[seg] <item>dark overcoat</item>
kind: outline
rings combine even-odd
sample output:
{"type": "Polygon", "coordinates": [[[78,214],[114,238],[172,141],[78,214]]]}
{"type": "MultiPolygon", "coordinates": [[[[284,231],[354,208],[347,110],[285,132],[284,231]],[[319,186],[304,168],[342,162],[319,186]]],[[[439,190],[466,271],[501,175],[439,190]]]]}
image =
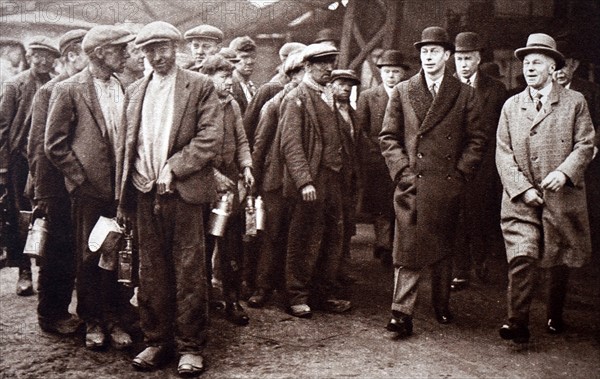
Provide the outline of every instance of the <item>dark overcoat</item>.
{"type": "Polygon", "coordinates": [[[48,158],[63,174],[67,190],[71,192],[78,188],[87,196],[113,202],[115,197],[116,156],[114,146],[109,139],[107,129],[90,70],[87,68],[79,73],[61,82],[59,86],[55,87],[52,93],[45,137],[45,151],[48,158]]]}
{"type": "Polygon", "coordinates": [[[260,87],[248,105],[246,111],[243,115],[243,121],[244,127],[250,146],[253,147],[255,140],[255,136],[260,118],[261,111],[266,102],[272,98],[285,87],[279,82],[268,82],[260,87]]]}
{"type": "Polygon", "coordinates": [[[389,177],[388,170],[379,145],[379,135],[381,131],[386,108],[389,98],[383,84],[376,87],[369,89],[360,94],[358,101],[356,114],[358,127],[363,131],[364,135],[361,145],[357,146],[363,170],[364,196],[364,210],[370,213],[379,213],[387,215],[393,214],[393,196],[395,185],[389,177]]]}
{"type": "Polygon", "coordinates": [[[423,72],[417,74],[406,81],[400,83],[394,88],[386,109],[380,140],[381,149],[389,170],[390,177],[397,183],[394,198],[396,221],[393,255],[395,265],[417,269],[436,262],[452,252],[455,236],[455,229],[465,180],[471,180],[481,159],[485,145],[485,131],[480,125],[474,91],[471,87],[461,83],[446,71],[435,100],[428,90],[423,72]]]}
{"type": "MultiPolygon", "coordinates": [[[[175,99],[173,119],[169,140],[169,145],[167,162],[170,166],[175,177],[174,182],[175,189],[183,201],[193,204],[209,203],[216,200],[216,195],[212,162],[220,151],[223,139],[223,111],[211,80],[205,75],[177,68],[175,84],[175,99]]],[[[118,149],[122,168],[120,176],[119,206],[124,209],[133,209],[135,205],[135,192],[131,179],[131,175],[137,153],[138,140],[142,114],[143,102],[147,86],[153,75],[150,75],[130,85],[126,93],[125,100],[125,109],[119,136],[118,149]]]]}
{"type": "Polygon", "coordinates": [[[585,170],[592,158],[594,131],[586,102],[582,94],[562,87],[555,82],[548,98],[541,110],[537,111],[528,89],[508,99],[503,108],[498,127],[496,157],[497,165],[504,189],[502,203],[501,224],[505,242],[508,261],[519,256],[529,256],[539,259],[541,267],[549,267],[563,264],[573,267],[580,267],[591,257],[591,247],[584,179],[585,170]],[[567,185],[557,192],[541,190],[540,183],[551,171],[562,171],[568,178],[567,185]],[[543,195],[544,203],[543,207],[530,207],[522,201],[521,195],[530,188],[535,188],[543,195]]]}

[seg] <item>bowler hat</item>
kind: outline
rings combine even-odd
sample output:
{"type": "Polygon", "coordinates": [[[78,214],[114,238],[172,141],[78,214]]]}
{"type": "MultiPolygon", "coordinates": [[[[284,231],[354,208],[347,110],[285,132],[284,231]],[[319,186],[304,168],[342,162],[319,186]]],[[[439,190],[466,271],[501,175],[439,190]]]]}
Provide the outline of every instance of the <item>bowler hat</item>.
{"type": "Polygon", "coordinates": [[[203,24],[193,28],[185,32],[184,36],[185,40],[200,39],[208,39],[217,41],[218,43],[222,42],[223,38],[224,38],[224,34],[221,30],[216,27],[207,24],[203,24]]]}
{"type": "Polygon", "coordinates": [[[82,40],[82,47],[84,51],[88,55],[94,51],[97,47],[101,47],[107,45],[114,45],[125,44],[133,40],[136,37],[126,29],[122,27],[109,25],[98,25],[89,30],[82,40]]]}
{"type": "Polygon", "coordinates": [[[376,63],[377,67],[390,66],[397,66],[401,67],[405,69],[409,69],[409,66],[404,62],[404,58],[402,53],[398,50],[386,50],[380,56],[376,63]]]}
{"type": "Polygon", "coordinates": [[[240,37],[237,37],[232,40],[229,45],[229,47],[237,52],[248,52],[255,51],[257,46],[256,45],[254,41],[248,36],[244,36],[240,37]]]}
{"type": "Polygon", "coordinates": [[[67,48],[77,43],[81,43],[83,39],[87,32],[87,30],[81,29],[74,29],[76,30],[71,30],[67,32],[60,38],[59,43],[59,48],[61,55],[64,55],[67,48]]]}
{"type": "Polygon", "coordinates": [[[556,71],[564,67],[565,59],[562,53],[557,50],[556,41],[549,35],[542,33],[535,33],[529,35],[526,46],[522,48],[516,49],[514,53],[515,57],[522,61],[527,54],[536,53],[545,55],[554,59],[556,63],[556,71]]]}
{"type": "Polygon", "coordinates": [[[27,46],[28,49],[38,49],[48,51],[58,56],[60,55],[59,51],[56,48],[54,44],[50,38],[43,36],[40,35],[32,37],[32,38],[27,46]]]}
{"type": "Polygon", "coordinates": [[[497,63],[493,62],[487,62],[480,64],[479,69],[485,74],[495,79],[500,79],[504,78],[504,75],[501,75],[499,67],[497,63]]]}
{"type": "Polygon", "coordinates": [[[455,41],[455,52],[462,52],[479,51],[483,49],[483,47],[481,43],[480,38],[478,34],[474,32],[461,32],[456,36],[455,41]]]}
{"type": "Polygon", "coordinates": [[[318,43],[328,41],[332,41],[337,42],[340,40],[335,35],[332,29],[328,28],[326,28],[319,31],[313,43],[318,43]]]}
{"type": "Polygon", "coordinates": [[[322,58],[326,57],[330,57],[334,58],[335,56],[339,55],[339,51],[334,47],[330,45],[321,43],[314,43],[316,44],[311,44],[306,47],[303,51],[303,60],[308,62],[316,60],[322,58]]]}
{"type": "Polygon", "coordinates": [[[135,40],[135,43],[138,48],[154,43],[172,41],[177,42],[182,39],[181,33],[176,27],[169,23],[162,21],[156,21],[148,24],[143,27],[138,34],[135,40]]]}
{"type": "Polygon", "coordinates": [[[332,84],[335,80],[340,79],[346,79],[354,83],[352,84],[354,85],[358,85],[360,84],[360,80],[356,75],[354,71],[355,70],[343,69],[339,69],[337,70],[333,70],[331,73],[331,77],[330,81],[332,84]]]}
{"type": "Polygon", "coordinates": [[[434,26],[425,28],[422,32],[421,41],[415,42],[414,46],[419,50],[422,46],[431,44],[435,45],[439,45],[443,47],[447,50],[453,50],[454,46],[450,40],[448,34],[445,29],[437,26],[434,26]]]}

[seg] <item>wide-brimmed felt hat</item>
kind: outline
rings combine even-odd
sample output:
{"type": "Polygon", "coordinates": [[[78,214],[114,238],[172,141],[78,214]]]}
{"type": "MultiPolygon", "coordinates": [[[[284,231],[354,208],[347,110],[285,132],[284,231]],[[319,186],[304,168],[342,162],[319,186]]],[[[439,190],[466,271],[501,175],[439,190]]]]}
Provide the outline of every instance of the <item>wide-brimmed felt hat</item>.
{"type": "Polygon", "coordinates": [[[214,40],[220,43],[224,39],[224,34],[221,30],[216,27],[207,24],[203,24],[193,28],[185,32],[184,36],[185,40],[200,39],[207,39],[214,40]]]}
{"type": "Polygon", "coordinates": [[[360,84],[360,80],[353,70],[345,69],[336,69],[338,70],[333,70],[331,73],[331,77],[330,81],[332,84],[335,80],[340,79],[346,79],[351,81],[354,85],[358,85],[360,84]]]}
{"type": "Polygon", "coordinates": [[[556,71],[564,67],[565,59],[562,53],[558,51],[556,41],[549,35],[542,33],[535,33],[529,35],[526,46],[522,48],[516,49],[514,53],[515,57],[522,61],[527,54],[536,53],[542,54],[550,57],[554,59],[556,63],[556,71]]]}
{"type": "Polygon", "coordinates": [[[443,47],[448,50],[454,50],[454,44],[451,42],[446,29],[436,26],[426,28],[422,31],[421,40],[413,44],[419,50],[422,46],[431,44],[435,45],[439,45],[443,47]]]}
{"type": "Polygon", "coordinates": [[[82,47],[84,51],[88,55],[96,49],[94,48],[110,45],[116,45],[125,44],[135,39],[135,36],[124,27],[109,25],[97,25],[88,31],[82,41],[82,47]]]}
{"type": "Polygon", "coordinates": [[[177,42],[181,41],[182,37],[181,32],[176,27],[169,23],[162,21],[155,21],[144,26],[137,35],[135,41],[136,47],[140,48],[147,45],[160,42],[172,41],[177,42]]]}
{"type": "Polygon", "coordinates": [[[74,29],[76,30],[71,30],[62,35],[59,41],[59,46],[60,54],[63,56],[67,48],[77,43],[81,43],[83,39],[87,32],[87,30],[83,29],[74,29]]]}
{"type": "Polygon", "coordinates": [[[55,46],[52,40],[45,36],[38,35],[31,38],[30,42],[27,46],[28,49],[36,49],[48,51],[52,53],[58,57],[60,53],[55,46]]]}
{"type": "Polygon", "coordinates": [[[376,63],[377,67],[390,66],[397,66],[401,67],[405,69],[409,69],[409,65],[405,63],[404,55],[398,50],[385,50],[378,59],[376,63]]]}
{"type": "Polygon", "coordinates": [[[462,52],[481,51],[483,48],[480,37],[477,33],[473,32],[461,32],[456,36],[455,41],[455,52],[462,52]]]}

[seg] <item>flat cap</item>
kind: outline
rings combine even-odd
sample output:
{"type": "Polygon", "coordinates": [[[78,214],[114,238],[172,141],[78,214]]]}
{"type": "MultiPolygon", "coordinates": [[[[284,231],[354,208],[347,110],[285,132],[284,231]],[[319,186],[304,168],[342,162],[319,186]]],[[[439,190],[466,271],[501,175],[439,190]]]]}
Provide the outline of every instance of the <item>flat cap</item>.
{"type": "Polygon", "coordinates": [[[237,52],[246,52],[255,51],[256,49],[256,45],[254,41],[248,36],[244,36],[240,37],[237,37],[232,40],[229,45],[229,47],[237,52]]]}
{"type": "Polygon", "coordinates": [[[207,24],[203,24],[193,28],[185,32],[184,36],[185,40],[200,39],[207,39],[214,40],[220,43],[224,38],[224,34],[221,30],[216,27],[207,24]]]}
{"type": "Polygon", "coordinates": [[[74,29],[76,30],[71,30],[67,32],[60,38],[59,42],[59,46],[60,54],[63,56],[67,48],[77,43],[81,43],[83,39],[87,32],[87,30],[83,29],[74,29]]]}
{"type": "Polygon", "coordinates": [[[122,27],[107,25],[98,25],[89,30],[83,39],[82,43],[82,47],[85,53],[89,54],[94,51],[97,47],[101,47],[107,45],[116,45],[128,43],[136,37],[126,29],[122,27]]]}
{"type": "Polygon", "coordinates": [[[305,48],[306,46],[305,44],[297,42],[289,42],[287,43],[286,43],[280,48],[278,53],[280,57],[284,59],[291,53],[294,51],[301,50],[305,48]]]}
{"type": "Polygon", "coordinates": [[[234,64],[237,63],[242,59],[237,58],[237,53],[232,49],[228,47],[224,47],[222,48],[221,48],[218,54],[220,55],[226,59],[230,62],[234,64]]]}
{"type": "Polygon", "coordinates": [[[303,61],[312,61],[319,58],[328,57],[333,57],[339,55],[339,51],[334,47],[328,44],[320,43],[311,44],[306,47],[303,51],[303,61]]]}
{"type": "Polygon", "coordinates": [[[483,44],[482,46],[481,40],[478,34],[474,32],[461,32],[456,36],[455,41],[455,52],[464,52],[479,51],[483,49],[483,44]]]}
{"type": "Polygon", "coordinates": [[[287,57],[283,64],[283,72],[287,75],[293,71],[303,67],[303,50],[297,50],[290,53],[287,57]]]}
{"type": "Polygon", "coordinates": [[[345,79],[351,81],[354,85],[358,85],[360,84],[360,80],[355,73],[354,70],[344,69],[339,69],[337,70],[333,70],[331,73],[331,77],[330,81],[332,84],[335,80],[340,79],[345,79]]]}
{"type": "Polygon", "coordinates": [[[29,49],[39,49],[48,51],[55,54],[57,56],[61,55],[56,48],[52,40],[45,36],[38,35],[33,37],[32,37],[27,47],[29,49]]]}
{"type": "Polygon", "coordinates": [[[141,47],[154,43],[172,41],[177,42],[182,39],[181,33],[176,27],[169,23],[162,21],[156,21],[148,24],[143,27],[138,34],[135,40],[136,47],[140,48],[141,47]]]}

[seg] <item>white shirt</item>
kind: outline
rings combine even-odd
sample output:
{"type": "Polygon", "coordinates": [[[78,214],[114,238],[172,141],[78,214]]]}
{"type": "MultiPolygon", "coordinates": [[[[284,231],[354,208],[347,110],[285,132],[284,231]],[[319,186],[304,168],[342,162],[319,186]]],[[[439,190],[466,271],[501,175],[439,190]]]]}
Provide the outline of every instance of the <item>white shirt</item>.
{"type": "Polygon", "coordinates": [[[132,176],[132,181],[136,189],[147,194],[152,189],[159,175],[167,160],[170,135],[173,124],[176,75],[177,71],[175,67],[171,72],[164,76],[152,72],[153,77],[148,84],[143,100],[140,129],[139,131],[137,155],[132,176]]]}
{"type": "Polygon", "coordinates": [[[552,89],[552,81],[540,90],[539,91],[534,89],[535,88],[530,87],[530,95],[532,99],[535,99],[539,92],[542,96],[540,99],[541,104],[542,102],[542,106],[545,104],[552,89]]]}
{"type": "Polygon", "coordinates": [[[439,93],[439,90],[444,77],[444,75],[440,76],[441,77],[434,81],[430,79],[426,74],[425,76],[427,87],[431,92],[432,85],[435,83],[435,88],[436,94],[439,93]]]}
{"type": "Polygon", "coordinates": [[[393,88],[393,87],[391,88],[387,86],[384,84],[383,86],[389,98],[390,97],[391,97],[392,92],[393,88]]]}
{"type": "Polygon", "coordinates": [[[110,76],[108,80],[104,80],[94,77],[93,80],[95,89],[105,123],[108,137],[113,148],[116,152],[116,141],[117,131],[120,124],[122,111],[124,94],[120,83],[115,77],[110,76]]]}
{"type": "Polygon", "coordinates": [[[467,84],[467,80],[470,80],[470,84],[468,84],[474,88],[475,88],[476,79],[477,75],[477,72],[475,72],[472,76],[468,78],[464,78],[459,76],[462,82],[466,84],[467,84]]]}

